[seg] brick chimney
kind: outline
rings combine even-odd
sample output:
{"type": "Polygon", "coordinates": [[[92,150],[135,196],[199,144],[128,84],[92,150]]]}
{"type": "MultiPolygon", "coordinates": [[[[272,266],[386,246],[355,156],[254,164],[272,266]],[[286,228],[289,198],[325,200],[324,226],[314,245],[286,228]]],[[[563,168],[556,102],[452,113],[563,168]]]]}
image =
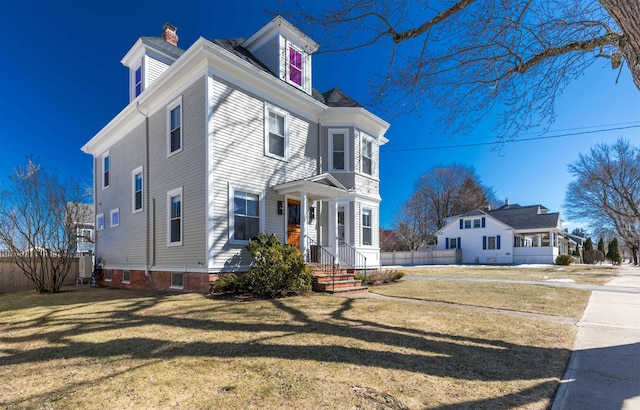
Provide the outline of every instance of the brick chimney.
{"type": "Polygon", "coordinates": [[[177,46],[178,41],[178,37],[176,33],[177,32],[177,28],[169,23],[165,23],[162,29],[163,31],[160,37],[164,40],[170,44],[174,46],[177,46]]]}
{"type": "Polygon", "coordinates": [[[505,200],[505,206],[509,206],[509,200],[507,197],[505,200]]]}

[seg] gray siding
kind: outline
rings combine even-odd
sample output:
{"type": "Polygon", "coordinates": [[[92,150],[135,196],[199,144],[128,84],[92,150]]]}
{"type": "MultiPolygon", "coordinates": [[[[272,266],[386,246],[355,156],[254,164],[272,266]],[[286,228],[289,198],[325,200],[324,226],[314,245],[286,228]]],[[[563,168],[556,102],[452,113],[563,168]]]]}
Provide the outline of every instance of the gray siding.
{"type": "MultiPolygon", "coordinates": [[[[167,113],[166,106],[154,113],[150,119],[150,195],[154,205],[151,228],[154,237],[155,265],[161,268],[175,269],[176,267],[195,266],[206,261],[206,229],[204,225],[206,218],[206,147],[205,106],[205,78],[203,77],[190,86],[182,95],[182,119],[183,145],[182,151],[167,158],[167,113]],[[183,219],[183,237],[181,246],[167,246],[168,229],[167,192],[181,187],[183,191],[182,205],[183,219]]],[[[165,104],[170,105],[178,96],[177,95],[165,104]]]]}
{"type": "Polygon", "coordinates": [[[102,153],[96,159],[96,190],[95,194],[96,214],[104,213],[105,229],[96,233],[96,254],[98,259],[103,260],[110,264],[145,264],[145,238],[144,234],[145,222],[144,212],[132,214],[132,172],[135,168],[144,165],[145,149],[145,125],[144,118],[140,115],[140,124],[131,132],[109,148],[110,156],[110,187],[102,190],[102,153]],[[120,223],[118,227],[111,227],[110,220],[110,210],[119,208],[120,223]]]}
{"type": "Polygon", "coordinates": [[[145,56],[145,68],[146,72],[145,85],[145,89],[155,82],[160,75],[162,75],[166,69],[170,66],[172,62],[154,53],[150,53],[145,56]]]}
{"type": "Polygon", "coordinates": [[[280,75],[280,55],[279,51],[280,45],[280,36],[275,36],[269,40],[259,47],[253,50],[252,49],[252,54],[274,74],[277,76],[280,75]]]}
{"type": "Polygon", "coordinates": [[[230,269],[250,263],[249,257],[242,244],[231,244],[229,236],[229,206],[230,184],[236,187],[263,191],[265,195],[265,232],[276,233],[284,242],[285,238],[284,215],[277,215],[277,200],[285,200],[270,188],[275,185],[315,175],[317,164],[317,125],[299,117],[293,113],[289,113],[289,161],[284,161],[266,156],[264,143],[265,127],[265,103],[263,99],[214,78],[211,83],[212,121],[213,129],[212,142],[208,149],[213,172],[212,193],[213,202],[212,239],[211,249],[214,256],[214,267],[230,269]]]}

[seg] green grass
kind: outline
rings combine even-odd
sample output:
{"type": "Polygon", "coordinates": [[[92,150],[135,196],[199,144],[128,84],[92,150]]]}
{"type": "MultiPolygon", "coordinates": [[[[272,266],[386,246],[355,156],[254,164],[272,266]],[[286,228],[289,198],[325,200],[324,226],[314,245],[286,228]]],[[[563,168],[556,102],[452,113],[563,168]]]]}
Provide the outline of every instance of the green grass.
{"type": "Polygon", "coordinates": [[[58,295],[37,295],[32,292],[0,294],[0,404],[2,408],[218,408],[379,409],[380,401],[394,399],[413,409],[453,407],[458,408],[512,408],[545,409],[550,403],[570,353],[576,330],[574,326],[549,321],[449,307],[371,299],[351,299],[313,294],[271,301],[235,302],[208,299],[198,294],[165,294],[71,286],[58,295]]]}

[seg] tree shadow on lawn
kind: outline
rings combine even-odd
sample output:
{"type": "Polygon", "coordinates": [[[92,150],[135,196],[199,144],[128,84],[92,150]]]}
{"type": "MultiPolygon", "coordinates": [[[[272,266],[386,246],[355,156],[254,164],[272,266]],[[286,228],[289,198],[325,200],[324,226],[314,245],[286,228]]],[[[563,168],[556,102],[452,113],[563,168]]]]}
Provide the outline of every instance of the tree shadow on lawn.
{"type": "MultiPolygon", "coordinates": [[[[282,300],[271,300],[272,307],[290,316],[275,323],[236,322],[225,319],[225,309],[218,306],[196,310],[207,314],[206,320],[189,317],[190,312],[178,312],[179,315],[153,315],[151,311],[141,312],[159,304],[166,295],[159,295],[155,298],[130,296],[125,298],[129,306],[110,311],[108,299],[102,298],[91,317],[75,314],[72,308],[56,309],[42,317],[14,325],[0,323],[7,331],[24,329],[25,325],[42,330],[36,335],[8,337],[6,330],[0,340],[2,345],[0,367],[59,359],[124,357],[154,361],[182,357],[202,357],[226,359],[251,358],[271,358],[293,360],[311,360],[404,371],[468,381],[509,381],[560,378],[564,364],[569,356],[568,349],[550,349],[521,345],[495,340],[450,335],[382,324],[360,319],[349,319],[344,316],[358,303],[352,299],[344,299],[338,308],[331,312],[326,321],[313,319],[303,311],[282,300]],[[215,341],[172,342],[145,337],[130,337],[96,343],[74,340],[77,336],[93,332],[130,329],[151,325],[167,326],[187,330],[238,332],[239,338],[248,339],[241,342],[215,341]],[[388,346],[389,350],[370,350],[347,343],[341,345],[321,344],[324,336],[338,337],[388,346]],[[26,343],[42,340],[55,345],[25,350],[10,349],[11,344],[26,343]],[[308,344],[287,344],[279,341],[284,335],[309,335],[308,344]],[[52,329],[51,326],[63,326],[65,329],[52,329]]],[[[524,405],[549,398],[558,383],[546,381],[513,396],[509,402],[524,405]]],[[[469,408],[479,404],[490,408],[499,407],[504,398],[497,398],[469,404],[469,408]]],[[[228,302],[227,309],[239,308],[237,302],[228,302]]],[[[241,312],[250,311],[242,307],[241,312]]]]}

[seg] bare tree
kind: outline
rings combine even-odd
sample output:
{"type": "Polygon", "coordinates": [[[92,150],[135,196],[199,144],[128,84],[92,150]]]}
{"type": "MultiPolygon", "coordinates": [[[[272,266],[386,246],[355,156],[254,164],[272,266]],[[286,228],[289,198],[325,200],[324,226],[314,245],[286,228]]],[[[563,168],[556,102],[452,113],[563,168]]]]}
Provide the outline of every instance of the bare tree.
{"type": "Polygon", "coordinates": [[[422,0],[343,0],[340,7],[322,12],[298,12],[289,17],[300,22],[315,24],[326,34],[324,39],[325,51],[344,52],[377,44],[386,46],[387,54],[379,57],[389,63],[372,86],[373,103],[397,113],[419,109],[427,99],[445,114],[444,123],[451,131],[467,131],[489,115],[497,114],[498,141],[512,140],[523,130],[537,126],[548,127],[554,119],[556,98],[569,81],[582,74],[587,67],[599,60],[606,60],[614,70],[628,69],[640,91],[640,3],[636,0],[422,0]]]}
{"type": "Polygon", "coordinates": [[[34,283],[35,289],[38,293],[52,293],[59,292],[65,278],[69,272],[76,248],[78,222],[92,220],[92,209],[81,202],[82,192],[77,184],[70,182],[66,184],[61,183],[55,174],[46,172],[41,166],[29,157],[25,165],[17,167],[9,177],[9,187],[2,192],[0,198],[0,246],[4,247],[13,260],[30,280],[34,283]]]}
{"type": "Polygon", "coordinates": [[[577,179],[569,184],[566,196],[568,215],[573,218],[591,222],[595,226],[602,230],[609,228],[615,231],[631,251],[634,264],[638,264],[638,252],[640,244],[640,147],[633,146],[627,141],[621,139],[611,145],[601,144],[591,148],[589,155],[580,155],[579,159],[569,166],[569,172],[577,179]]]}
{"type": "Polygon", "coordinates": [[[420,176],[414,185],[414,191],[396,218],[396,229],[401,237],[405,238],[406,243],[410,249],[415,249],[424,244],[433,243],[435,232],[444,226],[448,217],[466,212],[473,209],[481,209],[488,205],[491,206],[495,204],[495,196],[490,188],[482,186],[473,168],[466,166],[453,164],[448,166],[437,166],[420,176]]]}

